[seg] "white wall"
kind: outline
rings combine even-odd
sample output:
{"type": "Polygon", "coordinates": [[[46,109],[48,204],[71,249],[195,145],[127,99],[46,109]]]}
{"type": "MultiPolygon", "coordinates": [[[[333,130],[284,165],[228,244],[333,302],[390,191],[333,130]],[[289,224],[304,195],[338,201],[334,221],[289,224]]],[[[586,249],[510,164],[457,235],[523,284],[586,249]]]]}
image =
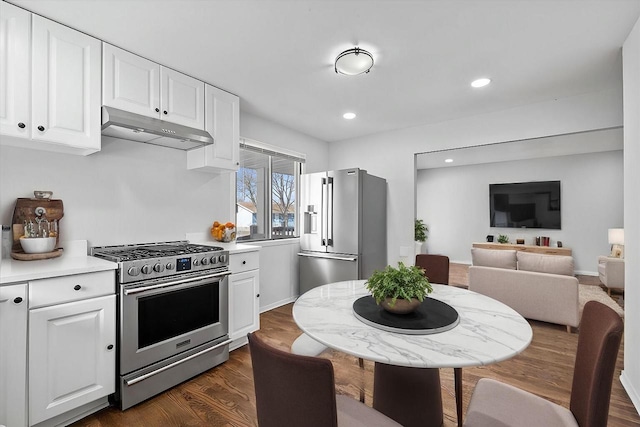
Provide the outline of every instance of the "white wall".
{"type": "Polygon", "coordinates": [[[16,199],[20,197],[33,197],[33,190],[52,190],[54,198],[63,200],[65,217],[60,221],[61,240],[87,239],[91,246],[176,240],[184,239],[185,232],[196,227],[206,227],[216,218],[227,217],[231,174],[214,175],[186,170],[186,152],[157,146],[103,137],[102,151],[87,157],[0,146],[0,215],[3,224],[10,224],[16,199]]]}
{"type": "Polygon", "coordinates": [[[625,188],[624,192],[625,236],[625,307],[624,370],[621,376],[621,380],[635,407],[640,413],[640,192],[639,188],[640,182],[640,117],[640,20],[638,20],[623,47],[624,120],[624,150],[625,154],[624,163],[625,167],[624,178],[625,188]]]}
{"type": "Polygon", "coordinates": [[[621,89],[602,91],[569,98],[564,98],[466,118],[427,125],[338,142],[330,143],[329,169],[336,169],[356,166],[367,170],[372,174],[388,179],[388,210],[387,233],[388,243],[387,254],[389,264],[398,261],[413,262],[413,226],[415,211],[415,177],[414,154],[442,149],[454,148],[531,138],[622,126],[622,102],[621,89]]]}
{"type": "Polygon", "coordinates": [[[429,253],[445,254],[454,262],[471,263],[470,250],[472,242],[483,242],[487,234],[497,235],[506,234],[514,244],[519,237],[525,239],[525,244],[534,244],[534,238],[541,235],[551,237],[553,247],[559,239],[564,246],[572,248],[576,271],[581,274],[597,274],[597,256],[609,253],[610,249],[607,240],[607,229],[623,225],[623,151],[607,152],[464,166],[419,170],[417,176],[416,188],[417,194],[417,217],[423,219],[430,229],[427,245],[429,253]],[[543,181],[561,180],[562,230],[557,230],[489,228],[489,184],[512,182],[543,181]]]}

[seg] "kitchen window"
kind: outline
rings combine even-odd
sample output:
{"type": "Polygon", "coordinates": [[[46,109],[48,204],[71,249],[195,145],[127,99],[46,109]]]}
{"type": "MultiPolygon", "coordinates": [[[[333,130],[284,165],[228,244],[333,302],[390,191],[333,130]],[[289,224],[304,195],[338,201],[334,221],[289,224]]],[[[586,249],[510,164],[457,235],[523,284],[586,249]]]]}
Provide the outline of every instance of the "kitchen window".
{"type": "Polygon", "coordinates": [[[289,238],[298,236],[297,225],[297,198],[299,177],[304,163],[304,156],[297,153],[289,152],[256,141],[246,140],[241,140],[240,149],[240,165],[236,175],[236,209],[237,241],[263,240],[289,238]]]}

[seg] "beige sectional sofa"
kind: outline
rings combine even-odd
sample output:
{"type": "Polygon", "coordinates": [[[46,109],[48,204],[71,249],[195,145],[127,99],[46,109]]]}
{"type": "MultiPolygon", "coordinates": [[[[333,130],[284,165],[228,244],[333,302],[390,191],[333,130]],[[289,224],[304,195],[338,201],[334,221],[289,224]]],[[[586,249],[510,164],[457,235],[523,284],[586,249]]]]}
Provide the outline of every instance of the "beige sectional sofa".
{"type": "Polygon", "coordinates": [[[476,292],[489,296],[510,306],[525,318],[565,325],[570,333],[572,327],[577,327],[580,321],[578,280],[574,275],[574,264],[572,256],[545,255],[512,250],[496,250],[472,248],[472,265],[469,269],[469,289],[476,292]]]}

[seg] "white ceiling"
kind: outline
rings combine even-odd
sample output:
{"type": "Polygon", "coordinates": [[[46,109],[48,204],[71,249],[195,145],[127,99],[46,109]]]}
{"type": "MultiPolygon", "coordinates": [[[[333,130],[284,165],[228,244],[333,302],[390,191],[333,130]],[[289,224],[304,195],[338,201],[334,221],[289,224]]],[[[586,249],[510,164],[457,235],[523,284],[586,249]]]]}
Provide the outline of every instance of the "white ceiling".
{"type": "Polygon", "coordinates": [[[640,14],[640,0],[573,0],[375,1],[353,0],[334,1],[185,0],[9,0],[15,4],[241,96],[242,110],[329,142],[494,111],[526,104],[621,86],[621,46],[640,14]],[[355,45],[370,51],[376,59],[371,73],[353,77],[334,74],[333,61],[340,52],[355,45]],[[492,78],[491,86],[473,90],[468,84],[480,75],[492,78]],[[348,110],[357,113],[357,119],[346,122],[341,115],[348,110]]]}

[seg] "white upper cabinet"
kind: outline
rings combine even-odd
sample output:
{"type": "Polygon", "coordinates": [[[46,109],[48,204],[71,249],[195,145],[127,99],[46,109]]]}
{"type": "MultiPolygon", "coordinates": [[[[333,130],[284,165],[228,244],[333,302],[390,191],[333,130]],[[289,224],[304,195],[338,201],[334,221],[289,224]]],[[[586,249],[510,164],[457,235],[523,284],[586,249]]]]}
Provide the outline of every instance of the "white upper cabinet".
{"type": "Polygon", "coordinates": [[[2,144],[85,155],[101,150],[101,93],[101,41],[37,15],[31,14],[2,1],[0,8],[1,33],[8,36],[0,42],[2,46],[1,111],[0,134],[18,138],[2,138],[2,144]]]}
{"type": "Polygon", "coordinates": [[[205,129],[205,110],[204,106],[205,90],[205,83],[196,79],[163,66],[111,45],[103,42],[103,105],[199,129],[205,129]]]}
{"type": "Polygon", "coordinates": [[[239,97],[207,84],[205,90],[205,111],[206,115],[205,130],[211,134],[214,139],[214,144],[192,150],[187,153],[188,168],[213,172],[237,171],[239,164],[239,97]]]}
{"type": "Polygon", "coordinates": [[[186,75],[180,73],[168,68],[161,67],[160,75],[161,85],[161,107],[162,119],[175,123],[199,129],[204,129],[205,121],[205,106],[204,102],[205,94],[205,83],[186,75]]]}
{"type": "Polygon", "coordinates": [[[108,106],[154,118],[160,118],[160,86],[159,82],[160,68],[158,64],[111,45],[103,42],[103,90],[102,94],[103,104],[108,106]]]}
{"type": "Polygon", "coordinates": [[[0,133],[5,135],[29,138],[31,129],[29,104],[31,83],[30,78],[30,29],[31,13],[6,3],[2,2],[0,6],[0,56],[0,124],[0,133]]]}

